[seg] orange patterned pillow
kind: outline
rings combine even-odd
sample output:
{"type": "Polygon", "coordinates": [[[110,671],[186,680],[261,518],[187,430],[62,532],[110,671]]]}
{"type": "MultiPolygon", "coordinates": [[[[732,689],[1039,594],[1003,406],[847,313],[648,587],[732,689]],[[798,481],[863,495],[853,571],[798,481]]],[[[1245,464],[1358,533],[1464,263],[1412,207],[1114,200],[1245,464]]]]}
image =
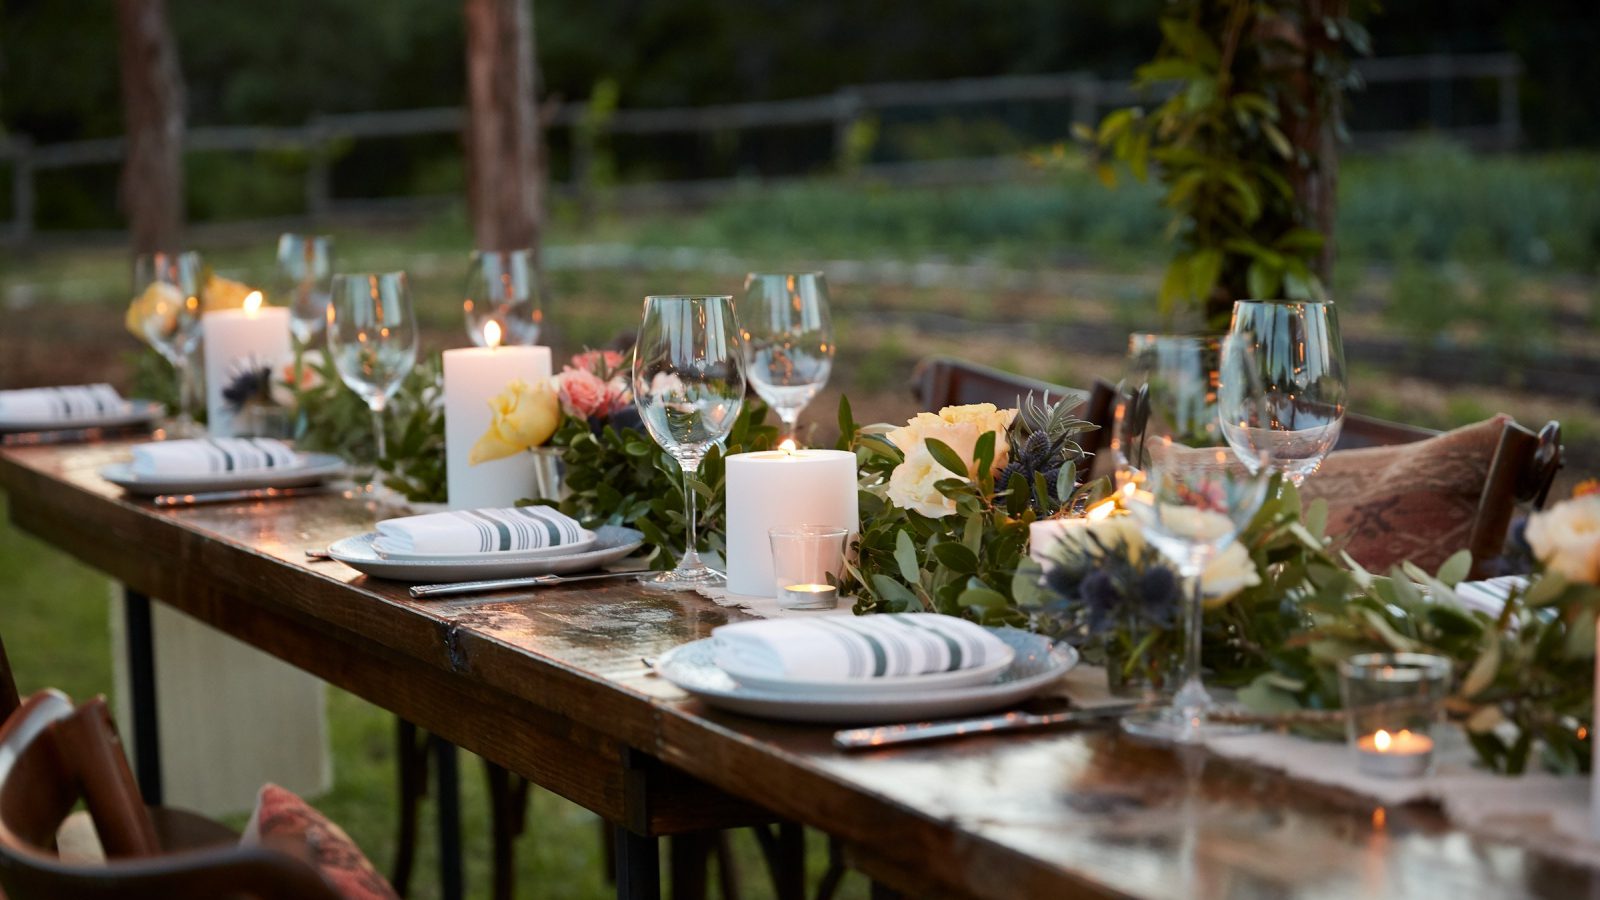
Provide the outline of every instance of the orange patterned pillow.
{"type": "Polygon", "coordinates": [[[1502,415],[1414,443],[1330,452],[1320,469],[1306,480],[1301,492],[1305,504],[1320,496],[1330,505],[1327,530],[1360,565],[1380,574],[1406,559],[1431,572],[1457,551],[1468,548],[1480,500],[1501,436],[1510,417],[1502,415]]]}
{"type": "Polygon", "coordinates": [[[295,794],[270,782],[260,790],[255,808],[240,842],[293,850],[304,857],[347,900],[398,900],[398,895],[345,832],[295,794]]]}

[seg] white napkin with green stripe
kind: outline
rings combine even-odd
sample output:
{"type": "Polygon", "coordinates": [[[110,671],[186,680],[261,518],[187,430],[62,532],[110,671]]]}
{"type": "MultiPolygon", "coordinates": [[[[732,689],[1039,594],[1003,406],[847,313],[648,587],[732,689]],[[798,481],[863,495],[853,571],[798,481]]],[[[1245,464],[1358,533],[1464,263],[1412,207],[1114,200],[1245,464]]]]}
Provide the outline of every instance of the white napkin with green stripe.
{"type": "Polygon", "coordinates": [[[494,509],[458,510],[385,520],[378,523],[373,548],[381,554],[428,555],[463,555],[535,550],[573,544],[586,539],[581,525],[573,518],[545,505],[494,509]]]}
{"type": "Polygon", "coordinates": [[[125,413],[129,406],[112,386],[103,384],[22,389],[0,391],[0,421],[54,422],[69,423],[125,413]]]}
{"type": "Polygon", "coordinates": [[[813,681],[836,681],[926,675],[977,667],[1012,657],[1012,648],[986,629],[963,619],[933,613],[826,616],[810,619],[774,619],[725,625],[712,630],[717,663],[722,667],[768,678],[813,681]]]}
{"type": "Polygon", "coordinates": [[[304,464],[302,458],[286,444],[277,440],[262,438],[202,438],[151,442],[134,447],[132,469],[137,476],[183,476],[271,470],[291,470],[304,464]]]}

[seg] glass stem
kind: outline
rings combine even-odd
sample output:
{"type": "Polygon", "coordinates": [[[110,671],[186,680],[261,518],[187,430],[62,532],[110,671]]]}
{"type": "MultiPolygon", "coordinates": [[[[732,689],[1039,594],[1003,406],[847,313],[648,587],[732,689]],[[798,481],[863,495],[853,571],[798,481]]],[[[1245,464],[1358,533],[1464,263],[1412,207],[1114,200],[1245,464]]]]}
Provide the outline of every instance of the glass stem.
{"type": "Polygon", "coordinates": [[[386,438],[383,413],[385,406],[385,398],[379,397],[369,404],[372,413],[376,450],[375,465],[387,458],[386,445],[386,438]]]}
{"type": "Polygon", "coordinates": [[[685,498],[686,536],[686,547],[679,564],[680,569],[698,568],[702,563],[698,554],[698,503],[697,492],[692,488],[691,481],[698,471],[701,461],[698,457],[691,460],[679,460],[682,477],[682,484],[685,498]]]}
{"type": "Polygon", "coordinates": [[[194,368],[192,359],[185,357],[175,364],[178,376],[177,419],[181,436],[187,437],[195,424],[194,411],[194,368]]]}
{"type": "Polygon", "coordinates": [[[780,442],[786,439],[794,441],[798,445],[797,431],[800,408],[779,410],[781,426],[780,442]]]}
{"type": "Polygon", "coordinates": [[[1173,701],[1173,709],[1187,721],[1196,724],[1212,704],[1209,694],[1204,687],[1201,675],[1204,600],[1202,577],[1206,560],[1202,557],[1185,568],[1184,575],[1191,583],[1191,592],[1185,604],[1183,616],[1184,638],[1183,681],[1173,701]]]}

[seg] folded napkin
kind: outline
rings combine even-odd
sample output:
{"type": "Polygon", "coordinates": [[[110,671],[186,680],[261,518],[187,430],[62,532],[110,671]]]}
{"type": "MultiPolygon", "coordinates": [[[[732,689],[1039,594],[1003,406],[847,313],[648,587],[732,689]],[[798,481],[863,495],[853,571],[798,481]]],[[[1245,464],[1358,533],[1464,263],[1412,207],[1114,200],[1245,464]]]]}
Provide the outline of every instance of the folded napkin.
{"type": "Polygon", "coordinates": [[[107,384],[38,388],[0,391],[0,420],[41,421],[69,423],[127,411],[128,406],[115,389],[107,384]]]}
{"type": "Polygon", "coordinates": [[[939,614],[880,614],[863,617],[827,616],[803,620],[779,619],[745,622],[718,627],[713,632],[717,664],[726,669],[772,678],[825,681],[931,674],[976,667],[1011,657],[1013,650],[988,630],[966,620],[939,614]]]}
{"type": "Polygon", "coordinates": [[[301,458],[285,444],[276,440],[260,438],[204,438],[144,443],[134,448],[132,469],[136,475],[188,475],[276,469],[291,469],[301,465],[301,458]]]}
{"type": "Polygon", "coordinates": [[[536,550],[576,543],[584,537],[582,528],[575,519],[545,505],[496,509],[460,510],[384,520],[377,524],[378,537],[372,545],[380,553],[455,555],[536,550]]]}

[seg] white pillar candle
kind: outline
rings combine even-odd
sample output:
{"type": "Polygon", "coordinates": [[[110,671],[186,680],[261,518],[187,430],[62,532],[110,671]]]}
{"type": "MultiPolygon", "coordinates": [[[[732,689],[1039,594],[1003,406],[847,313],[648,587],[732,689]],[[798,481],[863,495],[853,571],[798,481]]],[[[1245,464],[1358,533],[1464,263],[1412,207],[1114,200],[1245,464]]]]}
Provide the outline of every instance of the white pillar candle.
{"type": "Polygon", "coordinates": [[[242,308],[205,312],[202,318],[204,367],[208,432],[214,436],[229,437],[235,434],[234,411],[223,395],[228,386],[252,368],[270,370],[272,379],[281,378],[281,367],[292,358],[290,343],[290,316],[288,308],[263,306],[260,292],[253,292],[246,297],[242,308]]]}
{"type": "Polygon", "coordinates": [[[522,454],[470,466],[470,451],[492,423],[491,399],[504,392],[510,383],[519,379],[531,386],[552,377],[552,353],[547,346],[498,346],[497,327],[489,347],[450,350],[443,353],[446,454],[449,507],[457,509],[504,507],[537,494],[537,468],[532,457],[522,454]]]}
{"type": "Polygon", "coordinates": [[[726,459],[725,480],[726,540],[728,592],[748,596],[775,597],[775,588],[769,530],[779,526],[818,525],[845,528],[854,533],[859,531],[856,459],[853,453],[838,450],[802,449],[735,454],[726,459]]]}
{"type": "Polygon", "coordinates": [[[1047,566],[1054,546],[1071,530],[1108,517],[1115,509],[1115,503],[1110,500],[1104,500],[1095,506],[1090,508],[1084,516],[1078,517],[1044,519],[1030,523],[1030,533],[1029,548],[1031,558],[1042,567],[1047,566]]]}

